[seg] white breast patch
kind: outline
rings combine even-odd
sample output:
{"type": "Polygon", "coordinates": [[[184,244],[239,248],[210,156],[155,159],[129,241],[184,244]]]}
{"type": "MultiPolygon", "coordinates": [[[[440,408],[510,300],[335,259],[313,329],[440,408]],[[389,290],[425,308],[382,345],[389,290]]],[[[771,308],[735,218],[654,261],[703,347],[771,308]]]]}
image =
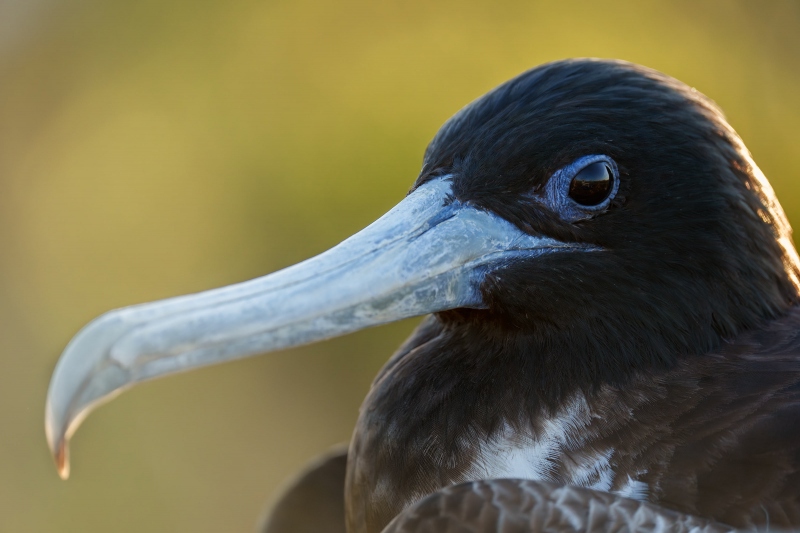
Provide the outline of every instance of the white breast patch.
{"type": "MultiPolygon", "coordinates": [[[[492,440],[482,443],[478,459],[462,481],[484,479],[511,478],[541,480],[580,486],[602,491],[611,491],[615,478],[615,473],[611,462],[613,449],[599,450],[585,445],[584,430],[592,420],[592,414],[583,396],[576,396],[558,415],[545,421],[538,435],[529,432],[516,430],[507,424],[492,440]]],[[[647,484],[629,477],[627,481],[620,489],[613,492],[625,497],[643,500],[647,498],[647,484]]]]}

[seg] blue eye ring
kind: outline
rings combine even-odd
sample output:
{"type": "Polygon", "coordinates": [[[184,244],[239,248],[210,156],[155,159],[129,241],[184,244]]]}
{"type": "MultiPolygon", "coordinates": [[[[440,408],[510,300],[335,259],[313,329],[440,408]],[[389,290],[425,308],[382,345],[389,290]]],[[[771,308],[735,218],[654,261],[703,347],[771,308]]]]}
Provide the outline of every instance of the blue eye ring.
{"type": "Polygon", "coordinates": [[[579,158],[570,164],[558,170],[552,175],[545,188],[545,203],[549,208],[557,213],[564,219],[570,221],[584,220],[590,218],[603,211],[609,206],[619,189],[619,170],[614,160],[606,155],[587,155],[579,158]],[[574,178],[585,168],[601,161],[610,169],[612,182],[610,190],[605,198],[600,202],[594,205],[584,205],[574,200],[569,193],[574,178]]]}

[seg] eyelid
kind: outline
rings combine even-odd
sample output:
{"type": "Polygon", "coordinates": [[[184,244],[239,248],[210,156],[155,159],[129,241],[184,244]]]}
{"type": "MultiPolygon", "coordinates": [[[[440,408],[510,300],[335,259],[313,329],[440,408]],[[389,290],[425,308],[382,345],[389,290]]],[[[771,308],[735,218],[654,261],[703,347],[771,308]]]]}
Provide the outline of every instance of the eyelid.
{"type": "Polygon", "coordinates": [[[595,154],[581,157],[564,167],[556,171],[550,178],[544,188],[544,197],[540,199],[550,209],[559,215],[562,219],[572,222],[588,219],[605,210],[618,192],[619,184],[619,171],[615,161],[609,156],[602,154],[595,154]],[[612,189],[606,199],[594,206],[584,206],[574,201],[568,194],[570,184],[573,178],[582,170],[592,164],[601,161],[607,163],[611,169],[613,178],[612,189]]]}

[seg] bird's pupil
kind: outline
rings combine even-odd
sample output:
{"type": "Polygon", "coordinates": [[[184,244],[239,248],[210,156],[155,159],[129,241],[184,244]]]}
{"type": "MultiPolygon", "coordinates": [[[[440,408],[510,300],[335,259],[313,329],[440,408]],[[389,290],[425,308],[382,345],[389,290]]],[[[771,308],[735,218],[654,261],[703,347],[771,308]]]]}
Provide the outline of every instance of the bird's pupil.
{"type": "Polygon", "coordinates": [[[603,202],[611,191],[612,187],[612,174],[611,170],[606,162],[600,161],[587,166],[577,173],[570,183],[569,196],[578,203],[585,206],[594,206],[603,202]]]}

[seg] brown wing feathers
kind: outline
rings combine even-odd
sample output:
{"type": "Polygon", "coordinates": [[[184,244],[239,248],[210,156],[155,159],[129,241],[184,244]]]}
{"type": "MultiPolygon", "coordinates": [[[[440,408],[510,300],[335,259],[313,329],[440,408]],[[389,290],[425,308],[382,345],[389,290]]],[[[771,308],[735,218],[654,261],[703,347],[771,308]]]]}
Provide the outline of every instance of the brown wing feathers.
{"type": "Polygon", "coordinates": [[[478,481],[448,487],[423,499],[402,513],[389,524],[383,533],[490,533],[593,532],[624,531],[628,532],[717,533],[733,531],[732,527],[710,520],[676,512],[648,503],[619,497],[603,492],[536,481],[507,479],[478,481]]]}

